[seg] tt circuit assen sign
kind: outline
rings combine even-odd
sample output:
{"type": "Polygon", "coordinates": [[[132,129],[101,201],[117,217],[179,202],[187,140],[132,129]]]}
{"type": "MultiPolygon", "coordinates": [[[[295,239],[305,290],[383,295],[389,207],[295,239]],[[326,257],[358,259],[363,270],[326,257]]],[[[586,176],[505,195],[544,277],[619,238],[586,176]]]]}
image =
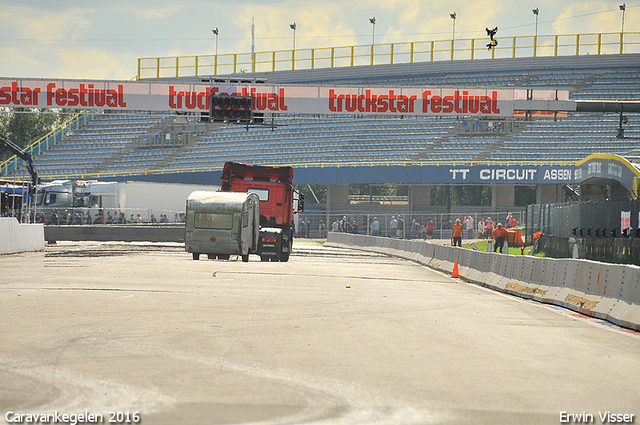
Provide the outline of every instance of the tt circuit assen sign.
{"type": "Polygon", "coordinates": [[[514,90],[433,88],[328,87],[249,85],[209,85],[105,81],[1,79],[0,80],[0,107],[57,108],[82,109],[100,108],[116,110],[179,111],[186,112],[209,112],[211,95],[253,96],[253,112],[272,113],[429,116],[457,116],[508,117],[514,114],[514,90]]]}
{"type": "Polygon", "coordinates": [[[391,166],[385,165],[376,165],[356,167],[307,167],[296,169],[296,184],[308,184],[322,182],[322,184],[343,184],[355,181],[372,183],[431,184],[457,184],[461,185],[472,184],[508,184],[523,185],[546,184],[568,184],[580,182],[578,170],[572,165],[520,165],[519,163],[503,164],[454,165],[450,164],[413,163],[413,164],[391,166]]]}

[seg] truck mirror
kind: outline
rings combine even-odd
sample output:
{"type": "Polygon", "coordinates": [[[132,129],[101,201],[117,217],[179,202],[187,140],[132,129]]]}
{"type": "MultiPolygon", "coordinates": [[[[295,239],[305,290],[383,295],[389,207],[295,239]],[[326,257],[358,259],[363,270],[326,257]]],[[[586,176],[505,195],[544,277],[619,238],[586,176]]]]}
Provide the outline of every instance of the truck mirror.
{"type": "Polygon", "coordinates": [[[301,213],[304,212],[304,194],[300,193],[297,195],[299,196],[298,201],[297,213],[301,213]]]}

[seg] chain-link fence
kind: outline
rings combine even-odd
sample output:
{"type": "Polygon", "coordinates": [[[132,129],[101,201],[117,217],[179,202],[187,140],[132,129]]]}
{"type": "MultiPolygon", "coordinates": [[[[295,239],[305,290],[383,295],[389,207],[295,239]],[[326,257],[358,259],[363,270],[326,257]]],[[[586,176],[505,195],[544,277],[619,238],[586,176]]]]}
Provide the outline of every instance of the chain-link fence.
{"type": "Polygon", "coordinates": [[[465,215],[453,213],[420,212],[392,214],[388,213],[380,214],[368,214],[348,212],[340,213],[334,212],[328,219],[325,211],[306,211],[297,215],[296,226],[296,236],[304,238],[326,238],[327,232],[334,231],[345,231],[365,235],[374,235],[375,230],[374,226],[377,220],[377,235],[387,237],[401,237],[405,239],[451,239],[454,222],[458,219],[463,223],[464,239],[480,239],[486,237],[480,234],[480,221],[486,223],[491,219],[493,227],[502,222],[506,226],[508,215],[511,213],[517,224],[523,223],[524,212],[513,212],[505,211],[494,213],[472,213],[465,215]],[[401,219],[398,227],[400,234],[392,234],[391,221],[401,219]],[[427,235],[427,223],[430,219],[433,223],[433,235],[427,235]],[[472,230],[467,230],[466,219],[470,216],[473,220],[472,230]],[[348,224],[345,228],[340,224],[346,219],[348,224]]]}

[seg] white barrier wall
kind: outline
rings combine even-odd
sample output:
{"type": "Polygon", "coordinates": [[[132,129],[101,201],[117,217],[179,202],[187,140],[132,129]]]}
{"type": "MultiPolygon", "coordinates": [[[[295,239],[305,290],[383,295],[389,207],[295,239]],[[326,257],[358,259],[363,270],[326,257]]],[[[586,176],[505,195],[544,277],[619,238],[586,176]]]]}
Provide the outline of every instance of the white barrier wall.
{"type": "Polygon", "coordinates": [[[588,260],[544,258],[482,252],[424,242],[330,232],[327,239],[327,246],[341,247],[371,251],[413,260],[438,270],[451,273],[457,260],[459,268],[459,275],[466,280],[504,292],[546,303],[562,306],[587,315],[610,321],[619,325],[640,331],[640,267],[629,265],[608,264],[588,260]]]}
{"type": "Polygon", "coordinates": [[[0,254],[7,254],[23,252],[44,250],[45,246],[44,232],[44,228],[43,224],[20,224],[15,218],[5,217],[0,217],[0,254]]]}

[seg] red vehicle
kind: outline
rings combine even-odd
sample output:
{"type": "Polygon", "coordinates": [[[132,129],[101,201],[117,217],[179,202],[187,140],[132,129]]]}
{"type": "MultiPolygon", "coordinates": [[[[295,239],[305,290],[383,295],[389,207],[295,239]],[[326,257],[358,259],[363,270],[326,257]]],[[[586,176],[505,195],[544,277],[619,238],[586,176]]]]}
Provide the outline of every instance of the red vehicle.
{"type": "Polygon", "coordinates": [[[260,200],[260,233],[258,251],[262,261],[288,261],[292,249],[294,218],[294,212],[303,212],[303,195],[293,189],[293,168],[288,166],[268,166],[250,165],[232,162],[226,162],[221,176],[222,184],[222,191],[237,192],[249,192],[257,194],[260,200]]]}

